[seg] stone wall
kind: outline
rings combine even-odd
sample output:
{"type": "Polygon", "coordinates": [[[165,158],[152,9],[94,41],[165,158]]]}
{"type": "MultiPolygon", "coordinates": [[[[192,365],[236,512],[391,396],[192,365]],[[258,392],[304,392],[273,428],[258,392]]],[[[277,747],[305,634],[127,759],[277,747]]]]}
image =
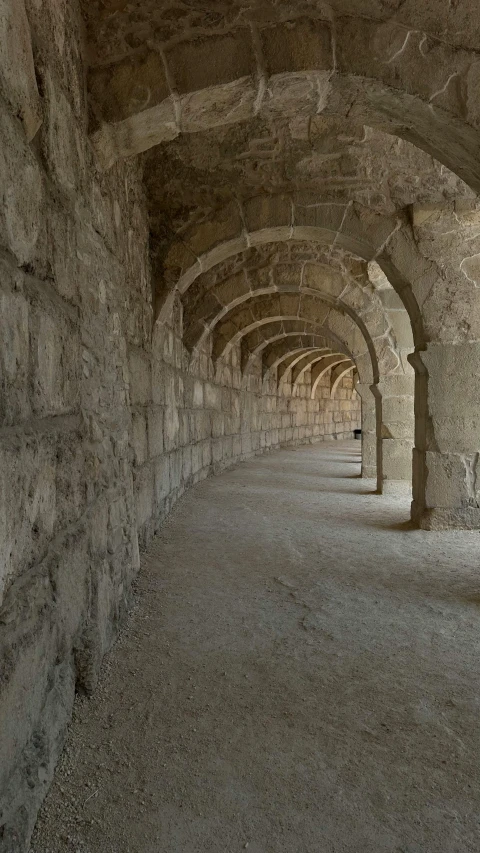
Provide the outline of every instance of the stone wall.
{"type": "Polygon", "coordinates": [[[275,379],[262,380],[260,364],[247,376],[241,376],[239,348],[233,349],[228,360],[215,367],[206,353],[201,353],[192,361],[182,342],[180,319],[176,329],[160,326],[155,327],[151,348],[147,342],[143,349],[130,349],[129,366],[131,380],[133,464],[139,539],[144,546],[184,490],[209,475],[237,462],[274,448],[331,439],[351,438],[354,429],[360,426],[360,400],[354,392],[352,379],[345,377],[336,391],[335,398],[330,400],[330,372],[323,377],[315,400],[310,399],[310,371],[306,372],[293,397],[288,375],[278,389],[275,379]]]}
{"type": "Polygon", "coordinates": [[[6,24],[6,38],[0,41],[0,307],[0,810],[0,851],[22,850],[37,809],[49,783],[70,716],[75,689],[91,691],[102,655],[111,642],[128,603],[128,592],[139,561],[131,451],[131,420],[127,363],[127,341],[143,340],[149,329],[146,224],[140,175],[136,164],[124,165],[103,177],[96,170],[87,137],[87,113],[82,58],[82,26],[74,4],[29,2],[25,11],[21,0],[0,3],[2,26],[6,24]]]}
{"type": "MultiPolygon", "coordinates": [[[[124,162],[104,175],[97,170],[88,141],[81,22],[75,3],[55,3],[39,0],[0,0],[0,17],[8,37],[0,41],[0,371],[0,851],[23,851],[62,746],[76,690],[93,691],[102,655],[113,640],[128,605],[131,582],[139,567],[139,543],[145,546],[180,494],[199,479],[266,449],[335,436],[350,436],[359,419],[359,402],[345,379],[334,400],[308,398],[308,375],[293,397],[286,384],[278,390],[272,379],[262,385],[258,369],[245,379],[240,375],[238,351],[215,369],[205,352],[192,364],[181,342],[181,316],[175,329],[158,326],[153,333],[147,222],[141,172],[138,163],[124,162]]],[[[321,393],[330,396],[327,376],[321,393]]]]}

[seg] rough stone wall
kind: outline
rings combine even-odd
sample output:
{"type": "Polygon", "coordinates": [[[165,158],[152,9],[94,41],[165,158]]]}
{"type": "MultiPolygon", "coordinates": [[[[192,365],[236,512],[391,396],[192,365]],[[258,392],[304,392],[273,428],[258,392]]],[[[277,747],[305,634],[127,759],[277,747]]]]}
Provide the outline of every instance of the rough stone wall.
{"type": "Polygon", "coordinates": [[[88,142],[81,23],[75,4],[37,0],[0,2],[7,36],[0,44],[0,525],[0,852],[23,851],[62,745],[76,689],[92,692],[103,653],[110,645],[128,605],[131,582],[139,566],[139,543],[145,545],[182,491],[205,475],[265,449],[337,435],[349,435],[358,422],[358,408],[346,381],[334,401],[309,400],[306,384],[292,397],[272,381],[262,389],[258,373],[242,380],[238,352],[216,370],[205,353],[192,365],[176,329],[156,327],[152,338],[152,312],[148,260],[148,230],[141,176],[136,163],[119,163],[106,176],[97,172],[88,142]]]}
{"type": "Polygon", "coordinates": [[[94,686],[99,663],[126,608],[131,581],[139,565],[131,455],[131,421],[127,364],[127,342],[144,339],[152,315],[146,300],[147,233],[142,190],[136,164],[123,165],[103,179],[96,172],[87,138],[87,116],[81,48],[81,23],[74,4],[30,2],[24,11],[21,0],[0,5],[7,36],[0,44],[0,312],[0,851],[22,850],[37,809],[50,780],[71,711],[75,688],[89,692],[94,686]],[[37,111],[37,133],[30,134],[31,123],[24,120],[37,111]]]}
{"type": "Polygon", "coordinates": [[[131,348],[129,366],[131,380],[133,464],[139,540],[145,546],[180,495],[193,484],[237,462],[281,446],[352,437],[354,429],[360,426],[360,399],[353,392],[352,378],[344,378],[337,389],[334,399],[330,399],[330,372],[323,377],[315,400],[310,399],[310,374],[308,370],[292,396],[292,389],[287,376],[278,389],[274,378],[262,381],[259,363],[247,377],[241,374],[239,347],[233,349],[228,358],[215,368],[207,353],[200,353],[193,361],[182,342],[182,320],[177,316],[175,329],[160,325],[155,328],[152,343],[146,338],[144,349],[131,348]]]}

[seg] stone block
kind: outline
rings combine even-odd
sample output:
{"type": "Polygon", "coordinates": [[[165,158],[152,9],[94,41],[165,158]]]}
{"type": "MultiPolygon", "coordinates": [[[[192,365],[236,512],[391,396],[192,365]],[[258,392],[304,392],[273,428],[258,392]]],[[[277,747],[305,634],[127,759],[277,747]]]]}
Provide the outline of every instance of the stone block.
{"type": "Polygon", "coordinates": [[[294,21],[288,21],[264,28],[261,32],[262,49],[267,72],[272,75],[287,72],[310,71],[324,70],[332,68],[333,61],[330,31],[328,23],[321,20],[314,20],[307,18],[299,18],[294,21]]]}
{"type": "Polygon", "coordinates": [[[222,412],[212,412],[208,414],[208,424],[205,422],[205,429],[201,432],[199,437],[202,438],[207,436],[218,437],[225,433],[226,425],[226,419],[222,412]]]}
{"type": "Polygon", "coordinates": [[[86,509],[88,502],[88,486],[86,482],[86,473],[92,460],[82,440],[84,436],[79,420],[78,428],[72,431],[47,434],[49,443],[55,448],[55,497],[56,515],[55,526],[61,530],[78,521],[86,509]]]}
{"type": "Polygon", "coordinates": [[[249,456],[252,452],[252,434],[246,434],[241,436],[242,442],[242,455],[249,456]]]}
{"type": "Polygon", "coordinates": [[[204,389],[203,382],[199,381],[200,380],[195,380],[194,384],[193,393],[193,406],[199,408],[203,407],[204,397],[204,389]]]}
{"type": "Polygon", "coordinates": [[[43,129],[43,141],[48,170],[51,177],[63,190],[69,193],[73,192],[79,184],[81,169],[83,165],[79,157],[79,145],[78,132],[71,106],[61,86],[48,70],[45,75],[45,96],[47,107],[46,123],[43,129]]]}
{"type": "Polygon", "coordinates": [[[191,446],[191,458],[192,474],[194,475],[202,469],[203,465],[203,449],[201,443],[198,443],[191,446]]]}
{"type": "Polygon", "coordinates": [[[79,225],[74,218],[67,215],[64,207],[53,208],[49,207],[47,227],[48,235],[48,248],[51,253],[51,262],[55,285],[60,295],[70,302],[78,304],[79,300],[79,291],[80,281],[83,285],[85,273],[82,258],[86,259],[78,245],[78,231],[79,225]]]}
{"type": "Polygon", "coordinates": [[[7,286],[0,290],[0,323],[2,330],[0,337],[0,371],[2,379],[2,393],[0,397],[0,424],[7,425],[17,423],[29,416],[31,409],[31,401],[28,394],[29,352],[29,304],[22,291],[21,284],[21,275],[8,267],[6,263],[0,263],[0,272],[2,284],[7,286]]]}
{"type": "Polygon", "coordinates": [[[137,473],[135,477],[135,509],[138,528],[140,529],[152,519],[154,512],[154,499],[155,495],[154,488],[154,467],[149,464],[143,466],[137,473]]]}
{"type": "Polygon", "coordinates": [[[53,614],[54,608],[48,576],[45,572],[37,572],[25,579],[23,583],[12,588],[2,613],[2,637],[0,643],[0,659],[3,679],[0,703],[0,717],[2,721],[2,736],[0,740],[0,809],[2,816],[2,842],[5,849],[16,850],[25,849],[38,809],[51,781],[63,745],[74,697],[74,672],[70,662],[58,661],[59,645],[53,614]]]}
{"type": "Polygon", "coordinates": [[[405,481],[411,485],[412,479],[412,460],[413,440],[404,440],[390,439],[382,441],[381,449],[382,453],[382,471],[383,481],[405,481]]]}
{"type": "Polygon", "coordinates": [[[163,426],[164,414],[163,409],[159,408],[151,409],[148,414],[148,450],[150,458],[156,457],[163,453],[163,448],[164,444],[163,439],[163,426]]]}
{"type": "Polygon", "coordinates": [[[142,466],[148,457],[147,430],[145,415],[141,412],[137,412],[132,415],[132,444],[135,456],[135,462],[137,466],[142,466]]]}
{"type": "Polygon", "coordinates": [[[0,494],[3,505],[0,509],[0,600],[7,581],[31,567],[40,553],[45,549],[55,530],[57,517],[56,498],[56,459],[55,442],[45,437],[32,437],[24,440],[18,439],[3,442],[0,446],[0,494]]]}
{"type": "Polygon", "coordinates": [[[250,76],[256,69],[249,32],[247,28],[231,33],[200,38],[194,40],[177,43],[166,52],[167,62],[174,81],[176,90],[180,94],[195,92],[235,81],[240,78],[250,76]]]}
{"type": "Polygon", "coordinates": [[[207,467],[211,465],[212,461],[212,455],[211,440],[209,439],[201,442],[202,454],[202,461],[203,467],[207,467]]]}
{"type": "Polygon", "coordinates": [[[177,447],[179,442],[180,422],[178,408],[170,406],[165,409],[164,416],[164,447],[167,452],[172,450],[177,447]]]}
{"type": "Polygon", "coordinates": [[[107,539],[108,521],[109,513],[106,499],[102,496],[96,503],[94,511],[91,516],[90,530],[91,548],[91,552],[99,558],[103,558],[107,550],[107,539]]]}
{"type": "Polygon", "coordinates": [[[181,450],[177,450],[169,454],[169,466],[170,486],[171,490],[178,488],[181,482],[182,468],[183,459],[181,450]]]}
{"type": "Polygon", "coordinates": [[[205,383],[204,390],[204,402],[205,408],[209,409],[213,409],[220,410],[221,406],[222,395],[221,388],[210,383],[205,383]]]}
{"type": "Polygon", "coordinates": [[[421,353],[421,358],[428,372],[428,412],[434,426],[434,436],[439,452],[467,454],[477,450],[480,431],[480,385],[476,379],[476,367],[480,350],[480,344],[476,343],[447,343],[443,344],[429,343],[426,351],[421,353]],[[468,388],[468,396],[464,393],[468,388]]]}
{"type": "Polygon", "coordinates": [[[150,362],[147,354],[135,349],[131,349],[128,354],[130,401],[132,405],[146,405],[150,402],[151,396],[151,385],[150,362]]]}
{"type": "Polygon", "coordinates": [[[184,446],[182,452],[182,471],[181,476],[184,483],[188,482],[191,476],[192,472],[192,451],[191,446],[184,446]]]}
{"type": "Polygon", "coordinates": [[[253,232],[279,227],[285,227],[290,228],[292,224],[292,203],[290,197],[281,195],[269,196],[262,195],[253,197],[243,204],[244,214],[247,230],[253,232]]]}
{"type": "Polygon", "coordinates": [[[27,140],[31,141],[37,132],[42,121],[41,103],[37,85],[32,48],[30,28],[25,8],[24,0],[0,0],[0,77],[2,94],[11,105],[13,114],[19,116],[22,122],[27,140]]]}
{"type": "Polygon", "coordinates": [[[212,439],[211,448],[212,446],[212,457],[213,463],[219,463],[223,458],[223,441],[221,437],[220,438],[212,439]]]}
{"type": "Polygon", "coordinates": [[[179,418],[179,442],[180,446],[184,446],[190,443],[190,423],[189,412],[188,412],[179,408],[178,412],[179,418]]]}
{"type": "Polygon", "coordinates": [[[155,471],[154,475],[155,481],[155,493],[157,504],[160,504],[168,495],[170,491],[170,462],[168,456],[165,455],[155,460],[155,471]]]}
{"type": "Polygon", "coordinates": [[[382,399],[382,436],[387,438],[402,439],[408,439],[412,440],[414,433],[414,404],[413,397],[390,397],[382,399]]]}
{"type": "Polygon", "coordinates": [[[216,216],[214,220],[208,220],[197,225],[193,231],[186,238],[189,247],[196,256],[210,251],[216,246],[233,239],[241,235],[243,226],[238,207],[234,202],[224,208],[216,216]]]}
{"type": "Polygon", "coordinates": [[[170,92],[165,76],[164,67],[160,53],[148,50],[133,57],[128,57],[113,65],[92,69],[89,79],[90,93],[102,109],[104,121],[119,122],[143,110],[150,109],[170,96],[170,92]]]}
{"type": "Polygon", "coordinates": [[[0,106],[0,182],[2,203],[0,207],[0,240],[6,248],[10,249],[21,265],[30,264],[36,259],[41,249],[45,234],[44,209],[44,184],[40,169],[26,141],[19,124],[0,106]]]}

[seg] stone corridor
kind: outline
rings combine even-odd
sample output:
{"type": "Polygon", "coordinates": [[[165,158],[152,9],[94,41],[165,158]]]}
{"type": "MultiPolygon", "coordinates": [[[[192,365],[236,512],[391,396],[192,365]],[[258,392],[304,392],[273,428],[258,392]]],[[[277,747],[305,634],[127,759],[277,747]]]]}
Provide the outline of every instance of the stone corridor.
{"type": "Polygon", "coordinates": [[[67,853],[266,850],[276,853],[480,851],[473,800],[478,744],[478,541],[480,526],[480,5],[474,0],[0,0],[0,853],[59,850],[67,853]],[[53,782],[54,787],[34,837],[35,822],[53,782]]]}
{"type": "Polygon", "coordinates": [[[135,607],[117,644],[105,659],[95,699],[77,698],[67,745],[32,839],[32,853],[233,853],[244,850],[261,853],[479,853],[478,792],[480,642],[479,619],[478,533],[461,531],[427,532],[411,527],[407,495],[375,495],[375,482],[360,477],[360,442],[340,441],[280,451],[246,463],[199,484],[179,501],[141,563],[135,607]]]}

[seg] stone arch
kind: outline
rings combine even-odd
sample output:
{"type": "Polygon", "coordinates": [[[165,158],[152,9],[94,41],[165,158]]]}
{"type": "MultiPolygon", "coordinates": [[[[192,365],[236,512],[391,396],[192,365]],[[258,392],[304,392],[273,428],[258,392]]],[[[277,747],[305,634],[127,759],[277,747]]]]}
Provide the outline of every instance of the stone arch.
{"type": "MultiPolygon", "coordinates": [[[[105,165],[179,135],[246,121],[256,116],[277,115],[283,120],[320,116],[326,121],[342,118],[398,136],[420,147],[462,177],[477,192],[479,188],[479,162],[478,67],[476,47],[468,33],[459,34],[445,23],[456,19],[448,14],[433,35],[426,31],[435,26],[431,12],[413,11],[411,4],[394,13],[399,20],[372,20],[356,16],[335,16],[331,10],[287,20],[234,23],[228,33],[208,32],[208,28],[192,37],[177,33],[170,44],[145,43],[139,53],[113,59],[91,77],[91,93],[102,90],[105,98],[94,115],[111,123],[100,127],[92,142],[105,165]],[[141,108],[131,95],[140,78],[151,90],[141,108]],[[446,44],[442,34],[448,31],[453,44],[446,44]]],[[[385,247],[368,233],[366,243],[402,300],[410,316],[417,352],[413,361],[417,379],[417,442],[420,486],[414,515],[420,519],[438,509],[441,522],[480,525],[478,498],[467,476],[457,492],[446,488],[453,457],[456,468],[462,472],[467,448],[477,458],[476,430],[466,431],[464,417],[456,418],[457,428],[449,431],[449,415],[441,408],[442,429],[435,435],[434,416],[428,407],[435,397],[445,398],[442,365],[453,375],[461,368],[464,385],[472,375],[474,346],[480,345],[480,304],[474,289],[478,253],[472,245],[461,259],[461,270],[419,251],[410,222],[405,219],[396,233],[386,237],[385,247]],[[461,365],[458,356],[460,342],[465,348],[461,365]],[[449,438],[464,432],[462,443],[449,438]]],[[[199,269],[237,251],[234,247],[272,240],[265,223],[253,232],[244,226],[232,237],[221,237],[212,254],[202,248],[196,252],[176,243],[180,271],[159,295],[164,319],[169,318],[170,285],[175,285],[186,270],[199,261],[199,269]]],[[[320,239],[317,225],[278,222],[280,239],[320,239]]],[[[326,226],[329,236],[325,243],[342,242],[345,234],[331,240],[335,229],[326,226]]],[[[350,251],[355,254],[366,249],[356,245],[353,232],[350,251]]],[[[475,423],[476,405],[470,405],[468,422],[475,423]]],[[[450,411],[461,411],[453,394],[450,411]]],[[[216,221],[215,228],[220,236],[222,222],[216,221]]],[[[239,197],[245,198],[245,188],[240,187],[239,197]]],[[[165,249],[161,240],[157,258],[165,249]]]]}
{"type": "MultiPolygon", "coordinates": [[[[197,300],[189,312],[184,310],[184,340],[188,348],[200,347],[215,328],[232,310],[249,305],[252,299],[281,294],[298,293],[305,297],[318,298],[349,315],[359,324],[369,329],[373,338],[384,338],[391,353],[396,353],[397,346],[409,353],[413,348],[412,336],[405,334],[404,327],[398,326],[397,336],[392,337],[390,320],[382,301],[372,287],[369,292],[352,278],[348,283],[340,273],[335,279],[330,273],[324,289],[323,282],[324,265],[308,263],[283,271],[277,281],[274,266],[269,272],[267,283],[266,276],[255,273],[249,273],[247,287],[242,273],[227,279],[219,294],[215,287],[208,291],[204,298],[197,300]]],[[[398,363],[401,357],[397,355],[398,363]]]]}
{"type": "Polygon", "coordinates": [[[281,318],[275,316],[267,317],[244,326],[234,345],[240,343],[242,355],[242,366],[244,375],[248,373],[254,361],[261,357],[268,344],[286,337],[299,337],[303,338],[307,335],[320,337],[330,342],[330,347],[342,349],[355,363],[362,381],[371,385],[378,374],[378,365],[374,352],[373,361],[366,342],[358,328],[351,319],[339,315],[325,317],[325,321],[286,316],[281,318]]]}
{"type": "Polygon", "coordinates": [[[306,351],[325,352],[330,351],[333,347],[341,349],[340,341],[334,342],[325,338],[322,338],[315,334],[301,333],[295,338],[284,339],[280,338],[274,343],[266,348],[262,353],[263,376],[271,370],[272,373],[282,366],[283,362],[290,358],[301,358],[306,351]]]}
{"type": "Polygon", "coordinates": [[[340,364],[344,364],[347,360],[343,354],[332,354],[332,356],[318,358],[315,361],[311,362],[312,372],[312,386],[311,395],[313,399],[314,397],[319,383],[325,374],[329,370],[336,367],[340,364]]]}
{"type": "Polygon", "coordinates": [[[391,351],[385,345],[384,338],[385,330],[381,329],[383,336],[372,337],[366,325],[351,309],[345,310],[343,304],[323,297],[320,293],[284,292],[252,297],[227,313],[222,320],[214,328],[212,334],[212,357],[216,360],[227,350],[265,324],[273,322],[293,321],[318,324],[330,329],[334,335],[344,341],[348,340],[349,349],[356,352],[356,358],[362,359],[367,355],[372,366],[372,382],[378,382],[380,375],[386,375],[398,369],[399,365],[398,359],[392,357],[391,351]]]}
{"type": "MultiPolygon", "coordinates": [[[[346,357],[344,353],[336,352],[332,352],[328,354],[321,353],[317,350],[303,356],[292,368],[292,386],[294,386],[300,381],[301,381],[306,371],[311,370],[318,365],[318,362],[327,362],[327,360],[331,360],[330,367],[337,363],[336,359],[340,359],[344,360],[346,357]]],[[[313,373],[312,375],[312,385],[313,383],[313,373]]]]}
{"type": "Polygon", "coordinates": [[[310,396],[314,400],[316,390],[322,377],[331,369],[340,364],[347,365],[353,369],[355,366],[350,356],[344,352],[334,352],[330,349],[324,348],[297,351],[281,356],[276,365],[277,379],[277,389],[286,381],[289,382],[292,395],[294,395],[308,370],[311,370],[310,396]],[[324,367],[318,379],[314,370],[319,363],[324,367]],[[289,381],[287,375],[291,374],[289,381]],[[314,378],[316,379],[314,388],[314,378]]]}
{"type": "MultiPolygon", "coordinates": [[[[240,205],[229,205],[220,212],[215,220],[192,228],[171,249],[165,260],[166,275],[163,308],[159,316],[165,320],[170,312],[169,304],[175,292],[185,293],[200,274],[254,245],[294,240],[310,242],[341,250],[370,263],[374,261],[397,293],[409,316],[414,343],[419,350],[425,346],[425,333],[417,298],[424,299],[425,290],[432,288],[438,274],[438,267],[419,253],[412,229],[404,217],[384,217],[356,204],[319,204],[315,198],[304,193],[272,196],[257,196],[240,205]]],[[[362,394],[362,411],[376,409],[377,437],[377,460],[385,459],[382,444],[390,440],[389,450],[392,465],[378,464],[380,487],[384,481],[394,479],[410,479],[413,429],[413,376],[406,373],[401,382],[396,377],[394,385],[378,386],[378,374],[373,381],[376,385],[373,401],[362,394]],[[389,399],[388,408],[393,417],[392,425],[385,424],[387,409],[383,408],[382,398],[389,399]],[[404,423],[398,421],[398,413],[401,408],[400,397],[403,401],[404,423]]]]}
{"type": "Polygon", "coordinates": [[[414,388],[413,373],[403,373],[397,360],[391,361],[383,339],[372,339],[365,325],[317,296],[287,293],[279,293],[272,296],[254,298],[232,310],[214,330],[212,355],[216,359],[240,342],[242,350],[242,368],[247,371],[252,361],[252,354],[265,338],[264,326],[271,334],[271,327],[275,325],[275,334],[281,334],[287,327],[294,331],[308,331],[312,325],[320,324],[338,339],[345,343],[357,366],[364,393],[360,394],[364,416],[371,419],[373,410],[377,427],[376,452],[379,490],[394,489],[393,482],[399,480],[411,482],[411,464],[414,426],[413,421],[413,402],[414,388]]]}
{"type": "Polygon", "coordinates": [[[92,137],[99,161],[107,168],[119,158],[137,154],[176,136],[245,120],[259,114],[347,116],[353,114],[358,123],[378,127],[414,143],[454,171],[476,190],[480,190],[478,114],[474,107],[476,78],[472,70],[477,60],[476,52],[449,44],[425,32],[392,21],[380,22],[356,16],[301,17],[288,21],[272,21],[237,28],[225,34],[203,34],[203,38],[178,40],[161,51],[147,48],[135,63],[127,59],[129,85],[125,85],[125,59],[91,74],[90,87],[106,122],[92,137]],[[137,82],[149,93],[142,110],[138,108],[137,82]]]}
{"type": "Polygon", "coordinates": [[[313,358],[318,358],[325,355],[332,350],[323,350],[319,348],[313,348],[311,349],[305,349],[284,355],[278,362],[276,366],[277,378],[277,385],[290,373],[292,386],[294,385],[294,377],[298,369],[298,365],[303,363],[308,357],[313,358]]]}
{"type": "Polygon", "coordinates": [[[375,261],[398,294],[409,316],[415,345],[422,348],[426,339],[416,296],[421,296],[438,272],[433,263],[425,259],[419,252],[410,226],[404,217],[383,217],[357,204],[319,204],[315,197],[304,194],[271,196],[255,196],[241,205],[232,203],[218,213],[216,219],[193,227],[171,246],[164,260],[161,292],[157,294],[157,318],[165,322],[171,314],[175,293],[184,294],[198,277],[218,264],[252,246],[285,241],[304,241],[345,251],[368,262],[375,261]]]}
{"type": "MultiPolygon", "coordinates": [[[[349,365],[347,366],[339,364],[332,372],[331,377],[331,384],[330,395],[333,400],[337,389],[340,383],[345,376],[349,373],[355,370],[355,365],[349,365]]],[[[313,400],[313,393],[312,398],[313,400]]]]}

